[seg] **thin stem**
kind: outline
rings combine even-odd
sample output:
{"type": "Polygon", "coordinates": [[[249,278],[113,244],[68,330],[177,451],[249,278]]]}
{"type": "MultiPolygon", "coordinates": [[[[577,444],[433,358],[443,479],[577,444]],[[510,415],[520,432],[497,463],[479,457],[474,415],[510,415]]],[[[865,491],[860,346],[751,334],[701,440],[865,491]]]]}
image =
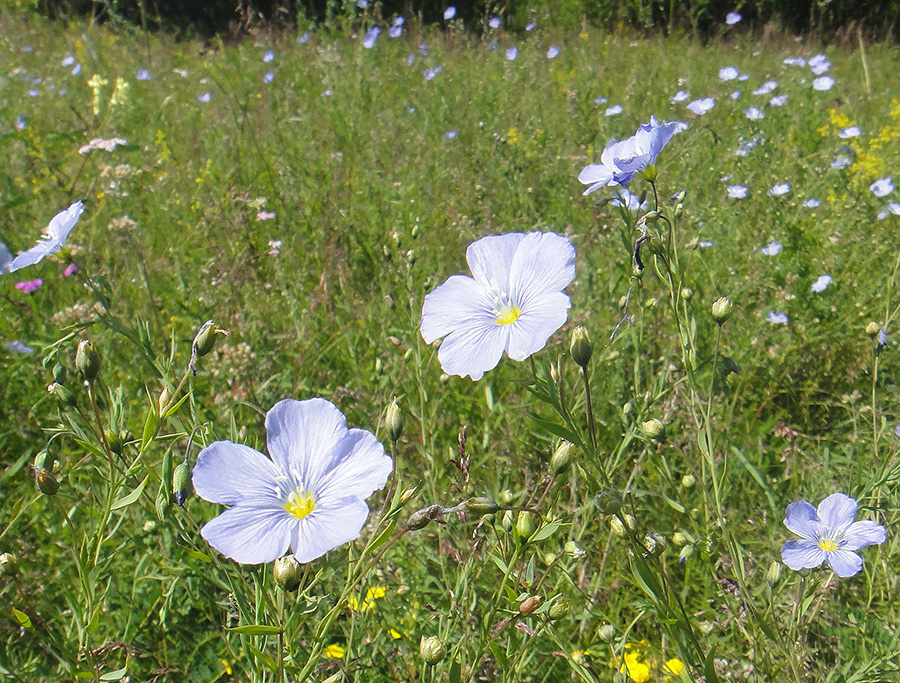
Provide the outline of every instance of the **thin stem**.
{"type": "Polygon", "coordinates": [[[585,389],[586,409],[588,421],[589,434],[592,448],[596,449],[597,444],[596,437],[596,432],[592,407],[589,375],[587,367],[586,365],[582,367],[585,389]]]}

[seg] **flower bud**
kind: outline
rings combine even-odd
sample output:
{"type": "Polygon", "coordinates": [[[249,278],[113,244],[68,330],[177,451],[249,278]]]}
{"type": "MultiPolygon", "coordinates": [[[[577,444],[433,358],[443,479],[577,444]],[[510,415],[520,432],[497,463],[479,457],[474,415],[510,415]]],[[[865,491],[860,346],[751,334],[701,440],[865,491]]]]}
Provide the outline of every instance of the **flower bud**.
{"type": "Polygon", "coordinates": [[[2,553],[0,556],[0,576],[10,576],[15,573],[18,567],[18,559],[13,553],[2,553]]]}
{"type": "Polygon", "coordinates": [[[500,509],[497,503],[492,499],[488,497],[473,497],[463,502],[462,506],[464,511],[475,516],[482,516],[488,514],[496,513],[500,509]]]}
{"type": "Polygon", "coordinates": [[[59,483],[49,469],[42,469],[36,473],[36,479],[39,490],[43,493],[49,496],[55,496],[59,489],[59,483]]]}
{"type": "Polygon", "coordinates": [[[782,569],[782,564],[776,561],[772,561],[766,575],[766,580],[770,586],[774,586],[780,580],[782,569]]]}
{"type": "Polygon", "coordinates": [[[653,530],[644,536],[643,545],[649,554],[656,556],[660,556],[667,546],[667,542],[664,536],[653,530]]]}
{"type": "Polygon", "coordinates": [[[513,527],[513,521],[514,519],[512,510],[506,510],[500,520],[500,526],[504,531],[509,532],[513,527]]]}
{"type": "Polygon", "coordinates": [[[159,395],[157,402],[160,416],[163,416],[166,410],[168,409],[171,398],[171,395],[168,387],[165,385],[159,395]]]}
{"type": "Polygon", "coordinates": [[[570,352],[574,361],[583,368],[587,366],[591,359],[593,351],[593,345],[586,329],[582,326],[576,326],[572,332],[570,344],[570,352]]]}
{"type": "Polygon", "coordinates": [[[36,454],[33,464],[33,467],[36,473],[42,470],[47,470],[52,472],[53,466],[53,462],[49,455],[48,451],[45,449],[36,454]]]}
{"type": "Polygon", "coordinates": [[[303,566],[298,562],[293,554],[275,559],[273,567],[273,579],[278,587],[287,592],[293,592],[297,590],[302,579],[303,573],[303,566]]]}
{"type": "Polygon", "coordinates": [[[683,563],[693,555],[694,549],[694,545],[690,544],[683,546],[679,555],[679,563],[683,563]]]}
{"type": "Polygon", "coordinates": [[[444,508],[440,505],[436,504],[418,510],[411,514],[407,521],[406,526],[408,530],[418,530],[424,528],[432,521],[442,516],[444,512],[444,508]]]}
{"type": "Polygon", "coordinates": [[[728,297],[723,296],[717,299],[711,306],[711,311],[713,319],[720,325],[724,324],[731,316],[733,305],[731,301],[728,297]]]}
{"type": "Polygon", "coordinates": [[[437,636],[423,636],[420,641],[420,655],[425,662],[430,665],[434,665],[442,661],[445,655],[446,648],[442,640],[437,636]]]}
{"type": "Polygon", "coordinates": [[[77,347],[75,359],[75,366],[78,371],[87,382],[93,382],[99,374],[101,363],[101,357],[98,351],[94,347],[91,341],[87,339],[82,339],[79,343],[77,347]]]}
{"type": "Polygon", "coordinates": [[[165,521],[170,503],[169,497],[164,484],[160,488],[155,503],[157,516],[160,521],[165,521]]]}
{"type": "Polygon", "coordinates": [[[575,451],[574,445],[569,442],[564,440],[558,446],[552,456],[550,461],[551,471],[555,474],[560,474],[566,471],[569,467],[574,457],[575,451]]]}
{"type": "Polygon", "coordinates": [[[570,611],[570,602],[567,598],[561,597],[557,597],[551,604],[547,612],[548,617],[552,620],[557,620],[566,616],[570,611]]]}
{"type": "Polygon", "coordinates": [[[597,637],[601,640],[605,642],[611,642],[615,635],[615,629],[613,625],[609,623],[605,623],[597,628],[597,637]]]}
{"type": "Polygon", "coordinates": [[[104,433],[107,443],[111,452],[117,455],[121,454],[124,447],[126,432],[116,432],[113,430],[107,429],[104,433]]]}
{"type": "Polygon", "coordinates": [[[523,542],[528,540],[533,535],[536,530],[538,525],[534,514],[528,511],[520,511],[516,519],[515,529],[516,533],[523,542]]]}
{"type": "Polygon", "coordinates": [[[660,212],[657,210],[649,211],[643,215],[642,220],[645,224],[654,224],[658,222],[660,218],[660,212]]]}
{"type": "Polygon", "coordinates": [[[693,487],[696,482],[696,477],[690,474],[687,474],[682,477],[681,482],[681,486],[686,489],[693,487]]]}
{"type": "Polygon", "coordinates": [[[645,436],[654,441],[662,441],[665,437],[665,426],[658,418],[653,418],[642,423],[641,428],[645,436]]]}
{"type": "Polygon", "coordinates": [[[395,397],[386,412],[385,421],[385,425],[387,433],[392,442],[395,443],[400,439],[403,431],[404,422],[402,413],[395,397]]]}
{"type": "Polygon", "coordinates": [[[172,482],[173,486],[172,490],[177,504],[182,507],[192,492],[191,469],[187,461],[183,461],[174,470],[172,482]]]}
{"type": "Polygon", "coordinates": [[[509,489],[505,489],[498,496],[500,504],[504,505],[508,505],[513,501],[514,497],[513,493],[509,489]]]}
{"type": "Polygon", "coordinates": [[[868,323],[865,329],[866,334],[873,338],[877,337],[877,336],[881,330],[881,325],[878,323],[873,321],[868,323]]]}
{"type": "Polygon", "coordinates": [[[686,195],[686,189],[681,189],[670,198],[671,203],[680,203],[685,199],[686,195]]]}
{"type": "Polygon", "coordinates": [[[146,533],[151,534],[155,532],[157,524],[154,520],[146,520],[142,526],[142,530],[146,533]]]}
{"type": "Polygon", "coordinates": [[[201,327],[194,339],[192,345],[192,350],[196,353],[196,357],[202,357],[210,353],[214,348],[219,335],[227,336],[228,332],[224,329],[218,328],[212,320],[207,320],[201,327]]]}
{"type": "Polygon", "coordinates": [[[595,495],[594,499],[594,503],[601,512],[614,515],[620,511],[623,503],[621,494],[617,491],[610,489],[604,489],[595,495]]]}
{"type": "Polygon", "coordinates": [[[685,301],[688,302],[693,298],[694,292],[690,287],[685,286],[681,288],[680,293],[681,298],[685,301]]]}
{"type": "Polygon", "coordinates": [[[695,541],[694,537],[690,533],[682,531],[679,531],[673,534],[672,540],[674,544],[680,547],[685,545],[694,543],[695,541]]]}
{"type": "Polygon", "coordinates": [[[665,255],[666,251],[664,242],[655,234],[651,234],[646,242],[647,247],[652,254],[659,256],[665,255]]]}
{"type": "Polygon", "coordinates": [[[54,382],[60,384],[60,385],[65,384],[67,377],[67,372],[66,368],[62,364],[57,362],[54,366],[53,371],[54,382]]]}
{"type": "Polygon", "coordinates": [[[635,527],[636,521],[633,516],[629,514],[626,514],[621,516],[623,517],[614,516],[610,518],[610,526],[613,532],[620,537],[626,537],[627,535],[626,529],[633,531],[635,527]]]}
{"type": "Polygon", "coordinates": [[[399,500],[400,504],[404,504],[410,500],[416,492],[417,487],[413,486],[405,489],[401,494],[399,500]]]}
{"type": "Polygon", "coordinates": [[[543,598],[540,596],[531,596],[520,601],[518,610],[520,615],[525,616],[531,616],[543,602],[543,598]]]}

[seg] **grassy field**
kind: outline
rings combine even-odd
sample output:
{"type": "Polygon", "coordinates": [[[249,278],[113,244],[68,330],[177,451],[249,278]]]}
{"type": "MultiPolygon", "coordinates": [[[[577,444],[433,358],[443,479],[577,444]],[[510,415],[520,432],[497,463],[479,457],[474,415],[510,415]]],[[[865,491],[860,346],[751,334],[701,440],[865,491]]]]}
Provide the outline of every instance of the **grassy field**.
{"type": "Polygon", "coordinates": [[[0,15],[1,239],[13,256],[33,246],[53,216],[81,199],[85,210],[60,253],[0,278],[0,569],[0,678],[18,681],[717,681],[900,681],[897,517],[900,474],[896,339],[899,204],[890,178],[900,166],[900,97],[897,49],[880,44],[850,49],[732,27],[706,47],[683,37],[556,33],[540,25],[520,36],[493,29],[480,39],[451,22],[442,30],[405,25],[398,39],[384,29],[370,49],[362,43],[367,29],[254,35],[236,45],[169,42],[164,36],[0,15]],[[219,439],[266,451],[265,414],[282,398],[330,400],[354,427],[372,431],[394,458],[395,473],[368,501],[371,512],[359,538],[303,565],[296,592],[277,587],[271,563],[239,564],[218,553],[199,533],[223,508],[192,496],[179,508],[172,489],[173,470],[219,439]],[[436,349],[419,334],[424,296],[467,268],[466,247],[483,236],[534,231],[564,234],[576,251],[567,322],[529,361],[502,360],[479,380],[443,374],[436,349]],[[887,541],[861,550],[863,570],[842,579],[826,565],[796,572],[782,563],[787,505],[841,492],[859,501],[858,518],[884,525],[887,541]],[[634,211],[613,205],[609,186],[585,197],[577,176],[612,140],[627,138],[651,118],[687,123],[658,156],[656,185],[637,175],[628,188],[649,203],[634,211]],[[228,332],[188,371],[194,337],[207,319],[228,332]],[[594,351],[584,373],[568,352],[575,326],[588,330],[594,351]],[[102,358],[99,376],[86,383],[75,349],[87,339],[102,358]],[[405,422],[401,435],[384,427],[394,397],[405,422]],[[713,319],[711,304],[724,295],[734,304],[729,318],[713,319]],[[641,246],[642,273],[632,257],[642,224],[652,240],[641,246]],[[703,98],[714,98],[712,110],[694,113],[703,98]]]}

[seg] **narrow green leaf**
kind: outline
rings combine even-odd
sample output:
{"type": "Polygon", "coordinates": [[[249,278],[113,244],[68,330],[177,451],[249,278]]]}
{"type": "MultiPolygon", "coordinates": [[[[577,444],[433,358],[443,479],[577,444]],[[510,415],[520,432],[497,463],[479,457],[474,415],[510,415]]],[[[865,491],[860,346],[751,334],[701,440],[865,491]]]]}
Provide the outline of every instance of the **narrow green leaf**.
{"type": "Polygon", "coordinates": [[[765,494],[769,503],[770,509],[774,511],[778,510],[775,498],[771,489],[765,481],[760,472],[754,466],[736,446],[732,446],[731,450],[735,455],[751,476],[759,485],[765,494]]]}
{"type": "Polygon", "coordinates": [[[497,661],[500,670],[504,670],[508,669],[509,664],[508,660],[499,643],[495,640],[491,640],[489,646],[497,661]]]}
{"type": "Polygon", "coordinates": [[[704,665],[704,672],[706,683],[718,683],[719,681],[715,668],[715,647],[712,647],[708,653],[704,665]]]}
{"type": "Polygon", "coordinates": [[[31,628],[32,624],[30,619],[27,614],[15,608],[12,608],[13,615],[16,621],[22,626],[26,628],[31,628]]]}
{"type": "Polygon", "coordinates": [[[675,510],[683,514],[686,512],[686,508],[680,503],[668,497],[663,494],[663,497],[666,503],[675,510]]]}
{"type": "Polygon", "coordinates": [[[228,631],[244,635],[260,636],[269,635],[276,635],[280,632],[280,628],[276,626],[271,626],[259,624],[249,625],[227,629],[228,631]]]}
{"type": "Polygon", "coordinates": [[[127,671],[127,667],[122,667],[124,668],[118,670],[107,673],[100,676],[100,681],[118,681],[125,677],[127,671]]]}
{"type": "Polygon", "coordinates": [[[147,484],[149,479],[149,473],[144,479],[132,492],[112,504],[111,511],[114,511],[128,506],[134,503],[139,499],[147,484]]]}
{"type": "Polygon", "coordinates": [[[548,538],[557,532],[561,528],[565,525],[557,521],[556,521],[545,524],[529,539],[529,542],[537,542],[548,538]]]}
{"type": "Polygon", "coordinates": [[[368,545],[367,552],[371,553],[375,551],[387,542],[392,535],[396,527],[396,520],[392,519],[382,532],[368,545]]]}
{"type": "Polygon", "coordinates": [[[274,659],[251,644],[248,644],[248,648],[256,657],[260,661],[273,673],[278,671],[278,665],[274,659]]]}
{"type": "Polygon", "coordinates": [[[455,660],[451,663],[448,678],[448,683],[461,683],[461,664],[455,660]]]}

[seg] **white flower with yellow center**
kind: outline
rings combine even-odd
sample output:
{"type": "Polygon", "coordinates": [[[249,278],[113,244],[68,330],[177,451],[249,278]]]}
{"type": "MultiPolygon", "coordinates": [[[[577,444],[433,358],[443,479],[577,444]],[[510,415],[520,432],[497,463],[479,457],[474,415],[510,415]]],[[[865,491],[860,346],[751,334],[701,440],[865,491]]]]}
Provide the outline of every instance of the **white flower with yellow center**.
{"type": "Polygon", "coordinates": [[[438,354],[441,366],[446,373],[478,379],[498,364],[504,352],[513,360],[522,361],[543,348],[550,336],[566,322],[570,300],[562,291],[575,278],[575,250],[568,238],[554,233],[515,233],[485,237],[469,245],[466,257],[473,276],[455,275],[425,297],[420,325],[421,333],[427,344],[443,338],[438,354]]]}
{"type": "Polygon", "coordinates": [[[193,474],[193,488],[202,499],[231,507],[202,527],[201,535],[222,554],[242,564],[258,564],[274,561],[290,547],[300,563],[310,562],[332,549],[357,538],[369,512],[365,499],[385,484],[392,468],[391,461],[374,435],[362,429],[347,429],[345,418],[333,404],[320,397],[303,401],[281,400],[266,415],[267,444],[271,459],[251,448],[228,441],[218,441],[201,450],[193,474]]]}

